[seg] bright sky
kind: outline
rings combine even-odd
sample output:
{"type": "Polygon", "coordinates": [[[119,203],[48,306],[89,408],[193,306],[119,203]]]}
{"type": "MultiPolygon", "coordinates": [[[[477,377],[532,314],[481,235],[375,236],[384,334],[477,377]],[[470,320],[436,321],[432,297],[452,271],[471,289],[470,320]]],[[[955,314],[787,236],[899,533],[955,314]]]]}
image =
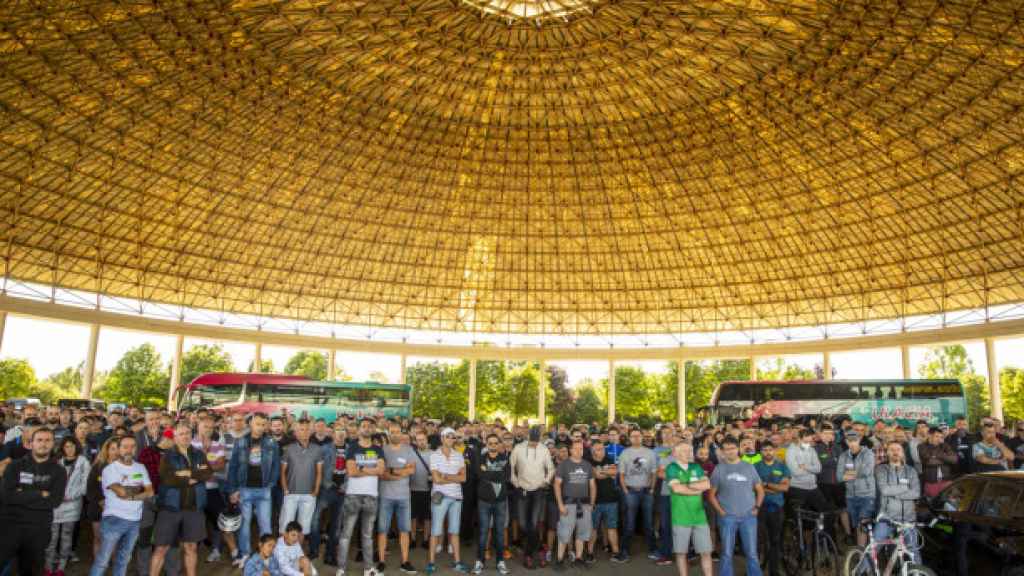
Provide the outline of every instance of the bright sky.
{"type": "MultiPolygon", "coordinates": [[[[29,361],[40,378],[83,362],[87,353],[89,330],[87,326],[8,315],[0,353],[1,358],[23,358],[29,361]]],[[[832,353],[832,363],[839,378],[898,378],[902,374],[899,349],[890,349],[832,353]]],[[[127,350],[145,342],[152,343],[166,363],[173,356],[174,336],[102,328],[97,357],[97,369],[103,371],[110,370],[127,350]]],[[[339,351],[336,356],[339,367],[356,380],[366,380],[373,371],[381,371],[393,383],[399,380],[400,360],[399,355],[345,352],[339,351]]],[[[570,387],[588,379],[596,381],[607,377],[608,362],[598,361],[549,361],[568,372],[570,387]]],[[[996,340],[997,367],[1012,366],[1024,367],[1024,338],[996,340]]],[[[231,356],[237,370],[245,371],[256,354],[252,344],[224,341],[219,342],[231,356]]],[[[276,370],[282,370],[288,359],[299,349],[265,345],[262,350],[263,359],[272,359],[276,370]]],[[[987,371],[983,343],[975,341],[964,344],[977,372],[984,375],[987,371]]],[[[784,356],[785,362],[811,368],[822,361],[820,355],[784,356]]],[[[649,372],[657,372],[667,369],[664,361],[642,362],[618,361],[616,365],[636,365],[649,372]]],[[[911,347],[911,365],[914,376],[926,353],[926,347],[911,347]]],[[[458,362],[456,359],[408,357],[409,366],[421,361],[458,362]]],[[[185,338],[185,349],[215,342],[194,338],[185,338]]],[[[759,358],[759,366],[766,367],[775,361],[771,358],[759,358]]]]}

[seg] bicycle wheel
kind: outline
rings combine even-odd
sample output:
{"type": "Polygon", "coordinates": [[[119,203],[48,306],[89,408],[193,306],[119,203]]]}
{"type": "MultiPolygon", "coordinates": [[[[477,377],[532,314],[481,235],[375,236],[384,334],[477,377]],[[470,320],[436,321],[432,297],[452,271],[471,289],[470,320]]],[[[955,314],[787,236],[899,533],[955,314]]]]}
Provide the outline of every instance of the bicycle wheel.
{"type": "Polygon", "coordinates": [[[801,569],[801,553],[797,531],[795,525],[787,523],[784,529],[782,561],[785,572],[791,576],[802,576],[803,572],[801,569]]]}
{"type": "Polygon", "coordinates": [[[840,576],[840,561],[835,543],[829,535],[825,533],[817,533],[815,536],[815,542],[813,564],[813,574],[816,576],[840,576]]]}
{"type": "Polygon", "coordinates": [[[905,576],[936,576],[936,573],[930,568],[920,564],[911,563],[906,566],[905,576]]]}
{"type": "Polygon", "coordinates": [[[866,553],[865,549],[860,547],[851,547],[844,556],[842,567],[842,576],[872,576],[876,573],[870,557],[866,553]]]}

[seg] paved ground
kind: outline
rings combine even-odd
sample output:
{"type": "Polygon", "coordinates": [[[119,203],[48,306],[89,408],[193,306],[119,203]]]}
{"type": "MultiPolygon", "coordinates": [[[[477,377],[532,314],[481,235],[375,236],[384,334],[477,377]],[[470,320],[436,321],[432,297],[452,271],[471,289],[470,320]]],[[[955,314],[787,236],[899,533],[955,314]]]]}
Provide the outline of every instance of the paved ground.
{"type": "MultiPolygon", "coordinates": [[[[527,571],[518,556],[508,561],[508,566],[513,574],[543,576],[571,576],[585,573],[589,576],[620,576],[624,574],[642,574],[646,576],[675,576],[677,572],[674,566],[659,567],[640,553],[639,547],[637,553],[627,564],[612,563],[605,554],[599,554],[597,562],[588,570],[567,569],[563,572],[556,572],[549,564],[548,568],[527,571]]],[[[232,568],[228,562],[204,563],[205,549],[201,553],[198,576],[239,576],[240,571],[232,568]]],[[[410,552],[410,560],[419,571],[420,576],[425,576],[425,568],[427,561],[427,551],[417,548],[410,552]]],[[[87,576],[90,563],[87,558],[82,561],[69,565],[68,576],[87,576]]],[[[438,560],[439,576],[458,574],[449,567],[451,559],[446,555],[441,555],[438,560]]],[[[385,576],[405,576],[399,571],[397,556],[392,554],[389,546],[389,564],[385,576]]],[[[461,548],[463,559],[471,566],[476,557],[476,547],[464,544],[461,548]]],[[[334,576],[335,569],[319,561],[314,564],[322,576],[334,576]]],[[[741,557],[736,558],[734,575],[743,576],[746,571],[741,557]]],[[[361,566],[350,561],[348,573],[354,576],[361,576],[361,566]]],[[[690,565],[689,574],[696,576],[702,574],[698,562],[694,561],[690,565]]],[[[492,559],[483,573],[487,576],[497,575],[492,559]]],[[[129,576],[137,576],[133,566],[128,572],[129,576]]]]}

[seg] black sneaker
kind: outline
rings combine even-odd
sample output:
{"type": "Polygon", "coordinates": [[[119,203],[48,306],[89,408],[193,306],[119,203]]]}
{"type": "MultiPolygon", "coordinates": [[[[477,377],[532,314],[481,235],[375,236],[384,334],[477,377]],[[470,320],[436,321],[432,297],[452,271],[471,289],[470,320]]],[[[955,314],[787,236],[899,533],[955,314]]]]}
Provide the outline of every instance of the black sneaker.
{"type": "Polygon", "coordinates": [[[364,558],[362,550],[358,550],[355,559],[355,563],[362,563],[364,560],[364,558]]]}
{"type": "Polygon", "coordinates": [[[629,558],[624,553],[620,551],[620,552],[612,556],[611,559],[613,562],[620,563],[625,563],[629,561],[629,558]]]}
{"type": "Polygon", "coordinates": [[[577,558],[573,561],[572,566],[577,569],[587,570],[591,567],[581,558],[577,558]]]}
{"type": "Polygon", "coordinates": [[[410,562],[405,562],[400,565],[400,570],[406,574],[414,575],[417,574],[417,571],[410,562]]]}
{"type": "Polygon", "coordinates": [[[586,552],[584,555],[584,562],[591,565],[595,563],[597,561],[596,560],[592,552],[586,552]]]}
{"type": "Polygon", "coordinates": [[[376,568],[379,573],[383,573],[386,569],[386,564],[383,562],[379,562],[376,564],[376,568]]]}

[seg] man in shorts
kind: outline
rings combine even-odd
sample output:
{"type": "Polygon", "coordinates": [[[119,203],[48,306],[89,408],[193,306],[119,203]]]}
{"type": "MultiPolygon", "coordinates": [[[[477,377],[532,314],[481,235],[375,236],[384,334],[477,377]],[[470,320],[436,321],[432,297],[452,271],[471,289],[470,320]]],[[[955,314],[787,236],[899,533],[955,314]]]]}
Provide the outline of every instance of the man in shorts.
{"type": "Polygon", "coordinates": [[[583,554],[584,543],[590,540],[592,527],[592,513],[596,499],[596,484],[592,465],[583,458],[583,439],[577,439],[572,442],[569,458],[560,463],[556,471],[554,492],[559,513],[557,528],[558,541],[556,571],[565,570],[565,552],[575,531],[575,562],[577,566],[584,566],[583,554]]]}
{"type": "Polygon", "coordinates": [[[710,488],[710,483],[701,466],[693,461],[693,449],[691,443],[681,442],[673,447],[674,462],[670,463],[665,472],[665,479],[671,492],[671,511],[673,546],[679,576],[687,576],[688,570],[687,556],[691,541],[696,552],[700,557],[702,574],[708,575],[712,574],[712,547],[711,536],[703,504],[703,493],[710,488]]]}
{"type": "Polygon", "coordinates": [[[592,536],[588,546],[588,552],[585,557],[585,561],[589,564],[594,563],[594,549],[597,539],[598,529],[604,524],[606,531],[606,542],[610,545],[613,562],[622,562],[625,558],[619,549],[618,532],[618,515],[619,495],[616,489],[616,481],[618,474],[617,467],[607,453],[604,443],[598,440],[592,443],[591,450],[591,463],[594,469],[597,496],[592,521],[592,536]]]}
{"type": "Polygon", "coordinates": [[[204,511],[206,506],[206,483],[214,476],[203,451],[192,446],[192,431],[186,422],[179,422],[174,430],[174,446],[163,454],[159,466],[158,512],[154,529],[154,549],[150,562],[150,574],[159,575],[162,571],[165,557],[169,549],[179,538],[182,545],[185,573],[189,576],[195,576],[197,564],[197,544],[206,538],[206,520],[204,511]]]}

